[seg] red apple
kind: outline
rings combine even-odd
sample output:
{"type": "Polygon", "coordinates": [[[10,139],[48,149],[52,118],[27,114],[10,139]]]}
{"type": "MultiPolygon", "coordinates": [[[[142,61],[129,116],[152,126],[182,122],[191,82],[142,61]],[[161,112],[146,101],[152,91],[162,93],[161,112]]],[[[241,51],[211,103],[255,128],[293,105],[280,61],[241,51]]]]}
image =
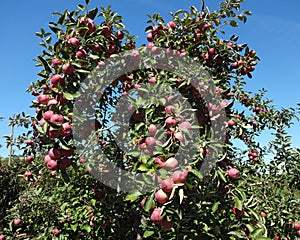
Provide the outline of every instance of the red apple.
{"type": "Polygon", "coordinates": [[[50,160],[48,160],[46,164],[47,164],[47,168],[50,170],[56,170],[58,165],[57,166],[57,161],[52,159],[50,160]]]}
{"type": "Polygon", "coordinates": [[[165,122],[168,127],[172,126],[176,126],[177,122],[177,120],[173,117],[169,116],[171,117],[168,117],[165,121],[165,122]]]}
{"type": "Polygon", "coordinates": [[[171,115],[175,110],[175,107],[171,105],[170,105],[166,107],[165,110],[166,113],[171,115]]]}
{"type": "Polygon", "coordinates": [[[149,80],[150,85],[151,84],[155,84],[156,82],[156,78],[155,77],[151,77],[149,80]]]}
{"type": "Polygon", "coordinates": [[[63,158],[59,160],[59,162],[58,166],[63,169],[65,169],[69,167],[71,165],[72,161],[72,160],[67,157],[63,157],[63,158]]]}
{"type": "Polygon", "coordinates": [[[260,212],[261,217],[266,218],[267,216],[267,214],[266,213],[262,211],[261,214],[260,212]]]}
{"type": "Polygon", "coordinates": [[[61,133],[63,136],[67,136],[71,134],[72,134],[72,128],[70,124],[68,123],[63,123],[62,126],[61,133]]]}
{"type": "Polygon", "coordinates": [[[159,190],[155,193],[155,197],[158,202],[162,204],[168,201],[168,197],[169,198],[167,194],[161,189],[159,190]]]}
{"type": "Polygon", "coordinates": [[[210,48],[208,51],[208,52],[210,55],[214,55],[215,53],[215,49],[214,48],[210,48]]]}
{"type": "Polygon", "coordinates": [[[156,139],[153,137],[146,137],[145,141],[146,145],[151,146],[155,145],[156,143],[156,139]]]}
{"type": "Polygon", "coordinates": [[[64,119],[62,115],[60,114],[53,114],[50,119],[50,122],[54,124],[62,124],[64,121],[64,119]]]}
{"type": "Polygon", "coordinates": [[[233,120],[229,120],[228,122],[227,120],[227,124],[229,127],[233,127],[235,125],[235,121],[233,120]]]}
{"type": "Polygon", "coordinates": [[[59,230],[56,228],[55,227],[52,231],[53,236],[54,235],[58,235],[59,234],[59,230]]]}
{"type": "Polygon", "coordinates": [[[183,183],[185,180],[188,174],[188,171],[184,169],[185,170],[178,170],[174,172],[172,176],[172,181],[173,179],[174,183],[183,183]]]}
{"type": "Polygon", "coordinates": [[[51,77],[51,81],[54,86],[58,86],[56,85],[60,84],[60,86],[62,86],[64,82],[64,78],[59,74],[56,74],[51,77]]]}
{"type": "Polygon", "coordinates": [[[147,39],[150,43],[151,42],[153,41],[153,37],[152,33],[148,33],[147,35],[147,39]]]}
{"type": "Polygon", "coordinates": [[[104,26],[101,32],[101,34],[105,36],[105,38],[110,38],[112,33],[112,31],[109,27],[105,26],[105,28],[104,26]]]}
{"type": "Polygon", "coordinates": [[[237,179],[239,177],[240,173],[238,169],[234,168],[230,168],[228,171],[228,176],[232,179],[237,179]]]}
{"type": "Polygon", "coordinates": [[[162,214],[162,210],[158,208],[155,208],[152,213],[150,217],[150,220],[155,223],[157,223],[157,224],[162,222],[163,218],[161,215],[162,214]]]}
{"type": "Polygon", "coordinates": [[[48,129],[47,135],[48,133],[49,138],[53,139],[56,138],[60,136],[60,132],[57,130],[51,127],[48,129]]]}
{"type": "Polygon", "coordinates": [[[52,159],[57,160],[61,158],[62,154],[61,155],[61,150],[56,148],[51,148],[48,152],[48,156],[52,159]]]}
{"type": "Polygon", "coordinates": [[[38,96],[38,102],[41,104],[46,105],[48,103],[49,99],[49,95],[44,95],[42,94],[38,96]]]}
{"type": "Polygon", "coordinates": [[[160,224],[162,227],[162,228],[167,229],[169,229],[173,227],[174,226],[174,222],[165,220],[164,218],[160,224]]]}
{"type": "Polygon", "coordinates": [[[300,222],[296,221],[295,220],[294,227],[295,230],[300,230],[300,222]]]}
{"type": "Polygon", "coordinates": [[[175,138],[179,140],[181,142],[183,142],[184,138],[183,134],[180,132],[175,132],[174,134],[175,138]]]}
{"type": "Polygon", "coordinates": [[[87,57],[87,53],[86,50],[82,49],[80,49],[76,52],[76,56],[79,58],[86,58],[87,57]]]}
{"type": "Polygon", "coordinates": [[[173,180],[169,178],[162,180],[161,184],[162,188],[163,191],[166,192],[171,192],[173,188],[174,184],[173,180]]]}
{"type": "Polygon", "coordinates": [[[69,62],[68,62],[62,66],[62,69],[65,74],[70,75],[74,73],[75,69],[73,65],[69,62]]]}
{"type": "Polygon", "coordinates": [[[52,116],[54,113],[53,111],[49,110],[50,111],[46,111],[43,116],[43,119],[46,120],[50,120],[52,116]]]}
{"type": "Polygon", "coordinates": [[[28,163],[29,164],[31,164],[33,159],[33,157],[32,156],[28,156],[27,155],[26,160],[28,163]]]}
{"type": "Polygon", "coordinates": [[[19,226],[21,223],[21,219],[17,218],[13,220],[13,224],[16,226],[19,226]]]}
{"type": "Polygon", "coordinates": [[[189,122],[185,121],[183,122],[179,125],[180,128],[187,129],[191,129],[191,124],[189,122]]]}
{"type": "Polygon", "coordinates": [[[117,34],[118,39],[121,40],[124,38],[124,33],[122,31],[118,31],[117,34]]]}
{"type": "Polygon", "coordinates": [[[0,235],[0,240],[4,240],[5,239],[5,235],[1,234],[3,235],[0,235]]]}
{"type": "Polygon", "coordinates": [[[154,162],[159,164],[159,165],[158,169],[163,168],[165,164],[165,162],[164,162],[158,157],[154,159],[154,162]]]}
{"type": "Polygon", "coordinates": [[[176,28],[176,24],[172,21],[168,22],[167,24],[170,28],[175,29],[176,28]]]}
{"type": "Polygon", "coordinates": [[[151,135],[155,135],[155,134],[157,130],[157,129],[156,125],[152,124],[151,123],[148,127],[148,131],[149,131],[151,135]]]}
{"type": "Polygon", "coordinates": [[[173,157],[170,158],[165,161],[165,163],[164,168],[169,171],[170,171],[178,167],[179,164],[177,160],[173,157]]]}
{"type": "Polygon", "coordinates": [[[80,46],[80,42],[78,38],[74,37],[71,38],[70,39],[69,37],[68,42],[76,48],[80,46]]]}

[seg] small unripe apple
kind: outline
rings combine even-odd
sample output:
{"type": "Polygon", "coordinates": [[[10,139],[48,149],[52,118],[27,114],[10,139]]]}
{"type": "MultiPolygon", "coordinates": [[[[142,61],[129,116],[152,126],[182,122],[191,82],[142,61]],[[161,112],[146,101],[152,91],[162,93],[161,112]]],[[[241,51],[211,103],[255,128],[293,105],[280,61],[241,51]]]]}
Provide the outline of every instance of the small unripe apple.
{"type": "Polygon", "coordinates": [[[240,173],[238,169],[234,168],[230,168],[228,171],[228,176],[232,179],[237,179],[239,177],[240,173]]]}
{"type": "Polygon", "coordinates": [[[160,189],[155,193],[155,197],[158,202],[162,204],[168,201],[168,197],[169,198],[167,194],[161,189],[160,189]]]}
{"type": "Polygon", "coordinates": [[[164,168],[169,171],[170,171],[178,167],[179,164],[177,160],[173,157],[170,158],[165,161],[165,163],[164,168]]]}
{"type": "Polygon", "coordinates": [[[261,217],[266,218],[267,216],[267,214],[266,213],[262,211],[261,214],[260,212],[261,217]]]}
{"type": "Polygon", "coordinates": [[[161,215],[162,214],[162,210],[158,208],[155,208],[152,213],[150,217],[150,220],[155,223],[157,223],[157,224],[162,222],[163,218],[161,215]]]}
{"type": "Polygon", "coordinates": [[[161,184],[162,188],[163,191],[166,192],[171,192],[173,188],[174,184],[173,180],[169,178],[162,180],[161,184]]]}

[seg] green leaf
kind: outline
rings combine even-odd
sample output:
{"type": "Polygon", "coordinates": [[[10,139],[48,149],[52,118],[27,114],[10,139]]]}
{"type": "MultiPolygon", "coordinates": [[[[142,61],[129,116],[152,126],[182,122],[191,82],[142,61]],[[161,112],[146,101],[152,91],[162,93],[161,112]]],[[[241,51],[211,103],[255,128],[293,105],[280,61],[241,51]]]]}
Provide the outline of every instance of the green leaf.
{"type": "Polygon", "coordinates": [[[51,68],[47,61],[42,57],[40,56],[38,56],[38,58],[43,65],[47,72],[51,72],[51,68]]]}
{"type": "Polygon", "coordinates": [[[238,25],[238,24],[235,20],[231,20],[230,22],[230,26],[235,27],[239,26],[238,25]]]}
{"type": "Polygon", "coordinates": [[[154,194],[153,194],[147,198],[144,206],[144,210],[147,212],[151,209],[153,204],[153,200],[154,194]]]}
{"type": "Polygon", "coordinates": [[[141,172],[145,172],[150,171],[148,170],[152,168],[149,168],[149,166],[145,164],[141,164],[138,168],[138,170],[143,171],[141,172]]]}
{"type": "Polygon", "coordinates": [[[136,200],[143,194],[141,193],[137,190],[133,190],[131,191],[126,195],[125,200],[128,201],[134,202],[136,200]]]}
{"type": "Polygon", "coordinates": [[[234,197],[235,205],[236,206],[238,210],[242,211],[243,206],[243,202],[237,197],[234,197]]]}
{"type": "Polygon", "coordinates": [[[88,225],[83,225],[85,226],[81,227],[89,233],[91,231],[91,227],[88,225]]]}
{"type": "Polygon", "coordinates": [[[144,232],[143,237],[143,238],[147,238],[151,236],[156,232],[152,231],[148,231],[148,230],[144,232]]]}
{"type": "Polygon", "coordinates": [[[96,8],[92,9],[88,14],[88,17],[92,19],[94,19],[98,12],[98,8],[96,8]]]}
{"type": "Polygon", "coordinates": [[[212,211],[213,213],[217,211],[218,207],[220,204],[220,202],[216,202],[213,204],[212,211]]]}
{"type": "Polygon", "coordinates": [[[203,177],[201,173],[196,169],[192,169],[192,171],[191,171],[195,176],[201,180],[203,180],[203,177]]]}
{"type": "Polygon", "coordinates": [[[71,94],[66,92],[63,94],[66,99],[69,100],[73,100],[74,98],[75,97],[71,94]]]}

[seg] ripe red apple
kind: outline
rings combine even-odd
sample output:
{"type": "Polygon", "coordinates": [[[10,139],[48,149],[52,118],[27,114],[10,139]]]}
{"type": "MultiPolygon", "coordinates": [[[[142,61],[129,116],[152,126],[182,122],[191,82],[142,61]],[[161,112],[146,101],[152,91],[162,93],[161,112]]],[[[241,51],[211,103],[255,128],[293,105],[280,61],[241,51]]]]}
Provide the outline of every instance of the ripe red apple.
{"type": "Polygon", "coordinates": [[[152,33],[148,33],[147,35],[147,39],[150,43],[151,42],[153,41],[153,37],[152,33]]]}
{"type": "Polygon", "coordinates": [[[0,240],[4,240],[5,239],[5,235],[1,234],[3,235],[0,235],[0,240]]]}
{"type": "Polygon", "coordinates": [[[68,39],[68,42],[76,48],[80,46],[80,42],[78,38],[74,37],[72,37],[68,39]]]}
{"type": "Polygon", "coordinates": [[[240,60],[237,61],[238,66],[240,66],[244,65],[244,61],[240,60]]]}
{"type": "Polygon", "coordinates": [[[262,211],[261,214],[260,212],[261,217],[266,218],[267,216],[267,214],[266,213],[262,211]]]}
{"type": "Polygon", "coordinates": [[[101,32],[101,34],[105,36],[105,38],[110,38],[112,33],[112,32],[111,28],[107,27],[106,25],[105,28],[104,26],[101,32]]]}
{"type": "Polygon", "coordinates": [[[179,125],[180,128],[187,129],[191,129],[191,124],[189,122],[185,121],[183,122],[179,125]]]}
{"type": "Polygon", "coordinates": [[[183,134],[180,132],[175,132],[174,134],[175,138],[179,140],[181,142],[183,142],[184,138],[183,134]]]}
{"type": "Polygon", "coordinates": [[[67,157],[63,157],[63,158],[59,160],[59,162],[58,166],[63,169],[65,169],[69,167],[71,165],[72,161],[72,160],[67,157]]]}
{"type": "Polygon", "coordinates": [[[208,51],[209,55],[214,55],[215,53],[215,49],[214,48],[210,48],[208,51]]]}
{"type": "Polygon", "coordinates": [[[56,160],[51,159],[49,160],[48,160],[46,164],[47,164],[47,168],[50,170],[56,170],[58,165],[56,160]]]}
{"type": "Polygon", "coordinates": [[[61,150],[56,148],[51,148],[48,152],[48,156],[52,159],[57,160],[61,158],[62,154],[61,155],[61,150]]]}
{"type": "Polygon", "coordinates": [[[46,120],[50,120],[52,116],[54,113],[52,110],[49,110],[45,112],[43,116],[43,119],[46,120]]]}
{"type": "Polygon", "coordinates": [[[294,227],[295,230],[300,230],[300,222],[296,221],[295,220],[294,227]]]}
{"type": "Polygon", "coordinates": [[[68,62],[62,66],[62,69],[65,74],[70,75],[74,73],[75,69],[75,67],[69,62],[68,62]]]}
{"type": "Polygon", "coordinates": [[[58,235],[59,234],[59,230],[56,228],[55,227],[52,231],[53,236],[54,235],[58,235]]]}
{"type": "Polygon", "coordinates": [[[101,50],[101,45],[98,43],[97,43],[91,48],[94,53],[99,53],[101,50]]]}
{"type": "Polygon", "coordinates": [[[249,72],[247,68],[243,67],[241,70],[241,74],[244,75],[245,75],[249,72]]]}
{"type": "Polygon", "coordinates": [[[72,126],[68,123],[63,123],[62,126],[61,133],[63,136],[67,136],[71,134],[72,134],[72,126]]]}
{"type": "Polygon", "coordinates": [[[169,197],[168,197],[167,193],[166,193],[161,189],[160,189],[155,193],[155,197],[158,202],[162,204],[166,202],[167,202],[169,197]]]}
{"type": "Polygon", "coordinates": [[[149,80],[150,85],[151,84],[155,84],[156,82],[156,78],[155,77],[151,77],[149,80]]]}
{"type": "Polygon", "coordinates": [[[47,105],[47,104],[49,100],[49,95],[46,95],[42,94],[38,96],[38,101],[40,104],[47,105]]]}
{"type": "Polygon", "coordinates": [[[152,124],[151,123],[148,127],[148,130],[152,136],[155,135],[156,131],[157,133],[157,129],[156,125],[152,124]]]}
{"type": "Polygon", "coordinates": [[[61,87],[62,86],[64,82],[64,78],[59,74],[56,74],[51,77],[51,81],[53,85],[54,86],[58,86],[58,83],[61,87]]]}
{"type": "Polygon", "coordinates": [[[228,171],[228,176],[232,179],[237,179],[239,177],[240,173],[238,169],[234,168],[230,168],[228,171]]]}
{"type": "Polygon", "coordinates": [[[156,143],[156,139],[153,137],[146,137],[145,141],[146,145],[151,146],[155,145],[156,143]]]}
{"type": "Polygon", "coordinates": [[[118,39],[121,40],[124,38],[124,33],[122,31],[118,31],[117,34],[118,39]]]}
{"type": "Polygon", "coordinates": [[[173,117],[169,116],[171,117],[168,117],[165,121],[165,122],[168,127],[172,126],[176,126],[177,122],[177,120],[173,117]]]}
{"type": "Polygon", "coordinates": [[[82,49],[80,49],[76,52],[76,56],[79,58],[86,58],[87,57],[87,53],[86,50],[82,49]]]}
{"type": "Polygon", "coordinates": [[[27,155],[26,160],[28,163],[29,164],[31,164],[33,159],[33,157],[32,156],[28,156],[27,155]]]}
{"type": "Polygon", "coordinates": [[[166,107],[165,110],[166,113],[171,115],[175,110],[175,107],[171,105],[170,105],[166,107]]]}
{"type": "Polygon", "coordinates": [[[71,148],[67,150],[63,149],[61,150],[62,156],[70,156],[74,154],[74,150],[75,149],[71,148]]]}
{"type": "Polygon", "coordinates": [[[179,164],[177,160],[173,157],[170,158],[165,161],[165,163],[164,168],[169,171],[170,171],[178,167],[179,164]]]}
{"type": "Polygon", "coordinates": [[[170,28],[175,29],[176,28],[176,24],[172,21],[168,22],[167,24],[170,28]]]}
{"type": "Polygon", "coordinates": [[[154,162],[159,164],[159,165],[158,169],[163,168],[165,166],[165,162],[164,162],[158,157],[154,159],[154,162]]]}
{"type": "Polygon", "coordinates": [[[47,105],[50,106],[56,105],[58,102],[56,99],[52,99],[48,101],[47,105]]]}
{"type": "Polygon", "coordinates": [[[60,136],[60,132],[57,130],[51,127],[48,129],[47,135],[48,133],[49,138],[53,139],[56,138],[60,136]]]}
{"type": "Polygon", "coordinates": [[[233,214],[237,216],[238,217],[242,217],[244,215],[244,211],[243,210],[239,210],[235,205],[232,210],[233,214]]]}
{"type": "Polygon", "coordinates": [[[64,119],[62,115],[60,114],[53,114],[50,119],[50,122],[54,124],[58,124],[58,125],[63,123],[64,121],[64,119]]]}
{"type": "Polygon", "coordinates": [[[27,171],[23,174],[25,175],[23,176],[25,181],[27,181],[34,176],[33,175],[31,172],[27,171]]]}
{"type": "Polygon", "coordinates": [[[155,208],[152,213],[150,217],[150,220],[155,223],[158,224],[162,222],[163,218],[161,215],[162,214],[162,210],[158,208],[155,208]]]}
{"type": "Polygon", "coordinates": [[[16,226],[19,226],[21,223],[21,219],[17,218],[13,220],[13,224],[16,226]]]}
{"type": "Polygon", "coordinates": [[[228,122],[227,120],[227,124],[229,127],[233,127],[235,125],[235,121],[233,120],[229,120],[228,122]]]}
{"type": "Polygon", "coordinates": [[[173,188],[174,184],[173,180],[169,178],[162,180],[161,184],[162,188],[163,191],[166,192],[171,192],[173,188]]]}
{"type": "Polygon", "coordinates": [[[185,170],[178,170],[174,172],[172,176],[172,181],[173,179],[174,183],[183,183],[185,180],[188,174],[188,171],[184,169],[185,170]]]}

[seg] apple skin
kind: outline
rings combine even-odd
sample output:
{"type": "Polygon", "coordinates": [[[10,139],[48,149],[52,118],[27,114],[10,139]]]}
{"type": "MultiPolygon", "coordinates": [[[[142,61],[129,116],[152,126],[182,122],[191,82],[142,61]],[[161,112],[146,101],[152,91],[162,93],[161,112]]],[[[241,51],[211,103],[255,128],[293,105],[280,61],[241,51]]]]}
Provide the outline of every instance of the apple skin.
{"type": "Polygon", "coordinates": [[[157,169],[163,168],[165,166],[165,162],[164,162],[158,157],[154,159],[154,162],[159,164],[159,167],[157,169]]]}
{"type": "Polygon", "coordinates": [[[0,234],[0,240],[4,240],[6,236],[2,234],[1,236],[0,234]]]}
{"type": "Polygon", "coordinates": [[[267,214],[266,213],[262,211],[260,214],[261,217],[266,218],[267,216],[267,214]]]}
{"type": "Polygon", "coordinates": [[[160,189],[155,193],[155,197],[158,202],[162,204],[168,201],[169,197],[168,197],[167,193],[166,193],[161,189],[160,189]]]}
{"type": "Polygon", "coordinates": [[[66,62],[68,63],[65,63],[62,67],[63,72],[68,75],[70,75],[74,73],[75,69],[75,68],[70,62],[66,62]]]}
{"type": "Polygon", "coordinates": [[[237,179],[239,177],[240,173],[238,169],[234,168],[230,168],[228,171],[228,176],[232,179],[237,179]]]}
{"type": "Polygon", "coordinates": [[[78,38],[74,37],[70,38],[69,37],[68,41],[72,46],[76,48],[80,46],[80,42],[78,38]]]}
{"type": "Polygon", "coordinates": [[[177,160],[173,157],[170,158],[165,161],[164,168],[169,171],[171,171],[176,168],[177,168],[179,164],[177,160]]]}
{"type": "Polygon", "coordinates": [[[62,124],[64,121],[64,119],[62,115],[60,114],[53,114],[50,119],[50,122],[54,124],[62,124]]]}
{"type": "Polygon", "coordinates": [[[32,156],[28,156],[27,155],[26,160],[28,163],[29,164],[31,164],[33,160],[33,157],[32,156]]]}
{"type": "Polygon", "coordinates": [[[152,146],[156,144],[156,139],[153,137],[146,137],[145,142],[147,146],[152,146]]]}
{"type": "Polygon", "coordinates": [[[54,235],[58,235],[60,231],[56,228],[52,230],[52,234],[54,235]]]}
{"type": "Polygon", "coordinates": [[[72,160],[67,157],[63,157],[65,158],[60,159],[58,166],[63,169],[65,169],[71,166],[72,162],[72,160]]]}
{"type": "Polygon", "coordinates": [[[176,126],[177,122],[177,120],[173,117],[169,116],[171,117],[168,117],[165,121],[166,125],[169,126],[176,126]]]}
{"type": "Polygon", "coordinates": [[[190,123],[186,121],[185,121],[181,123],[180,123],[179,127],[185,129],[191,129],[191,123],[190,123]]]}
{"type": "Polygon", "coordinates": [[[175,107],[171,105],[170,105],[165,108],[165,112],[170,115],[174,112],[172,111],[175,111],[175,107]]]}
{"type": "Polygon", "coordinates": [[[51,77],[51,81],[54,86],[58,86],[58,83],[61,87],[62,86],[64,82],[64,79],[60,74],[56,74],[51,77]]]}
{"type": "Polygon", "coordinates": [[[171,29],[175,29],[176,28],[176,24],[172,21],[168,22],[167,24],[171,29]]]}
{"type": "Polygon", "coordinates": [[[228,119],[227,124],[229,127],[233,127],[235,125],[235,121],[233,120],[229,120],[228,119]]]}
{"type": "Polygon", "coordinates": [[[87,53],[86,50],[82,49],[80,49],[76,52],[76,56],[79,58],[86,58],[87,57],[87,53]]]}
{"type": "Polygon", "coordinates": [[[118,39],[121,40],[124,38],[124,33],[122,31],[118,31],[117,34],[118,39]]]}
{"type": "Polygon", "coordinates": [[[155,77],[151,77],[149,80],[150,85],[151,84],[155,84],[156,82],[156,78],[155,77]]]}
{"type": "Polygon", "coordinates": [[[163,221],[163,217],[161,216],[162,212],[162,210],[158,208],[155,208],[152,213],[150,217],[150,220],[155,223],[158,224],[162,222],[163,221]]]}

